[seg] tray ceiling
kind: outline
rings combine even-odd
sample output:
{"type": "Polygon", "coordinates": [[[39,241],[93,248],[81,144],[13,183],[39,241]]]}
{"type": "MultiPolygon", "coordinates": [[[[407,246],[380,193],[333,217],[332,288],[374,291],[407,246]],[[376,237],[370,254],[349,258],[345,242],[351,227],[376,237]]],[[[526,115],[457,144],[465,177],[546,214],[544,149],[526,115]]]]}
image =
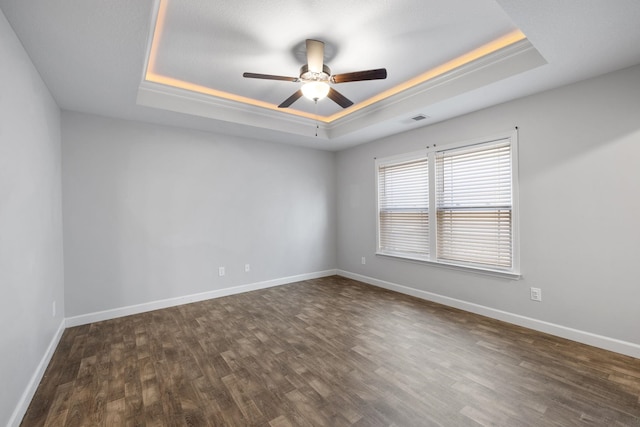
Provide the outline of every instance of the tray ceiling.
{"type": "Polygon", "coordinates": [[[217,0],[88,0],[76,2],[65,0],[0,0],[1,8],[57,102],[62,109],[331,150],[337,150],[440,121],[486,107],[640,63],[640,1],[562,0],[387,0],[347,1],[239,0],[232,2],[217,0]],[[302,98],[285,111],[275,107],[297,90],[298,83],[241,78],[243,72],[297,76],[304,61],[303,41],[310,37],[326,42],[325,60],[335,74],[384,67],[389,71],[387,80],[344,83],[335,88],[356,103],[345,111],[326,98],[316,105],[302,98]]]}
{"type": "Polygon", "coordinates": [[[446,83],[452,86],[446,96],[454,96],[465,90],[487,84],[486,75],[479,77],[477,72],[495,63],[504,70],[494,75],[503,77],[546,63],[527,41],[525,36],[493,0],[459,0],[447,1],[404,0],[400,3],[374,0],[365,3],[328,0],[321,2],[302,2],[291,0],[258,3],[252,2],[203,2],[199,0],[163,0],[156,2],[149,39],[146,67],[137,102],[149,106],[281,130],[302,135],[309,134],[311,121],[322,127],[319,136],[327,139],[370,126],[366,114],[446,83]],[[335,74],[383,67],[387,69],[388,79],[345,83],[333,86],[356,104],[344,110],[328,98],[315,103],[302,97],[289,108],[277,108],[279,104],[300,88],[300,83],[242,78],[243,71],[297,77],[306,60],[304,41],[307,37],[325,41],[325,62],[335,74]]]}

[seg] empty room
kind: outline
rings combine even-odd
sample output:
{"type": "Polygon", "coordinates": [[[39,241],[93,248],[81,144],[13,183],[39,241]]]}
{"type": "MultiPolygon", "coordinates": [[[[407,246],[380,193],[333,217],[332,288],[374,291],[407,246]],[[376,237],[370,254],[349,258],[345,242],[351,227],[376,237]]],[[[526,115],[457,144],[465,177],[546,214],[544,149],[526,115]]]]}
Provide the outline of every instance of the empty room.
{"type": "Polygon", "coordinates": [[[0,419],[2,426],[640,426],[640,3],[636,0],[489,0],[249,1],[143,0],[73,1],[0,0],[0,419]]]}

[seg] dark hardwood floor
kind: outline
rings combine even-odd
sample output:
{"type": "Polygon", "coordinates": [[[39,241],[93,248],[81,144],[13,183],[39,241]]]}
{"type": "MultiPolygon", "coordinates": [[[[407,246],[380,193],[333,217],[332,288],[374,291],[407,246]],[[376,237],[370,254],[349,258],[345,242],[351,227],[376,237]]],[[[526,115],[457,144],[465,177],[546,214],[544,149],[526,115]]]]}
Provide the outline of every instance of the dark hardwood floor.
{"type": "Polygon", "coordinates": [[[334,276],[313,280],[71,328],[66,330],[21,425],[26,426],[429,426],[562,426],[585,425],[608,426],[640,426],[640,360],[620,355],[334,276]]]}

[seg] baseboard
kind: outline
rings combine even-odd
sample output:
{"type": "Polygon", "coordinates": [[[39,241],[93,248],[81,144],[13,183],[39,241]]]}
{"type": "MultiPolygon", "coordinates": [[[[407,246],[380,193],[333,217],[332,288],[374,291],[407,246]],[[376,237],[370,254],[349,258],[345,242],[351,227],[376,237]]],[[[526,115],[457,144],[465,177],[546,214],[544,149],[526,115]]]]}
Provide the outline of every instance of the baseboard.
{"type": "Polygon", "coordinates": [[[452,307],[510,323],[596,347],[637,358],[640,358],[640,345],[563,326],[524,316],[437,294],[358,274],[338,269],[336,274],[372,285],[452,307]]]}
{"type": "Polygon", "coordinates": [[[18,427],[21,423],[35,393],[54,353],[59,343],[66,326],[65,319],[62,320],[47,349],[30,380],[7,424],[7,427],[18,427]]]}
{"type": "Polygon", "coordinates": [[[108,310],[70,317],[66,319],[66,327],[72,327],[141,313],[175,306],[190,303],[228,296],[241,293],[307,280],[335,275],[337,270],[326,270],[317,272],[310,273],[292,276],[221,289],[195,294],[166,299],[108,310]]]}

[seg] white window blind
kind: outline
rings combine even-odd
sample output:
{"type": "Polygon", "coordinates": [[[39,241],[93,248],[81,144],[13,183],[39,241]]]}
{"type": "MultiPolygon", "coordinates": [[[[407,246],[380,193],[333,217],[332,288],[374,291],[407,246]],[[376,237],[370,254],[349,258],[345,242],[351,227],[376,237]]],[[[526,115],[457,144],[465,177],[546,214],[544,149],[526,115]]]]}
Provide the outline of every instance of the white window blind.
{"type": "Polygon", "coordinates": [[[452,144],[445,147],[433,145],[422,151],[394,157],[376,160],[378,208],[377,249],[378,254],[476,270],[509,276],[519,276],[517,163],[517,132],[510,132],[491,138],[452,144]]]}
{"type": "Polygon", "coordinates": [[[437,255],[437,261],[490,267],[509,270],[513,265],[513,221],[511,143],[509,139],[451,150],[441,151],[436,154],[437,255]]]}
{"type": "Polygon", "coordinates": [[[378,165],[378,193],[379,229],[378,252],[387,254],[405,256],[410,258],[427,259],[429,255],[429,184],[428,159],[424,154],[420,157],[404,161],[389,163],[382,163],[378,165]]]}

